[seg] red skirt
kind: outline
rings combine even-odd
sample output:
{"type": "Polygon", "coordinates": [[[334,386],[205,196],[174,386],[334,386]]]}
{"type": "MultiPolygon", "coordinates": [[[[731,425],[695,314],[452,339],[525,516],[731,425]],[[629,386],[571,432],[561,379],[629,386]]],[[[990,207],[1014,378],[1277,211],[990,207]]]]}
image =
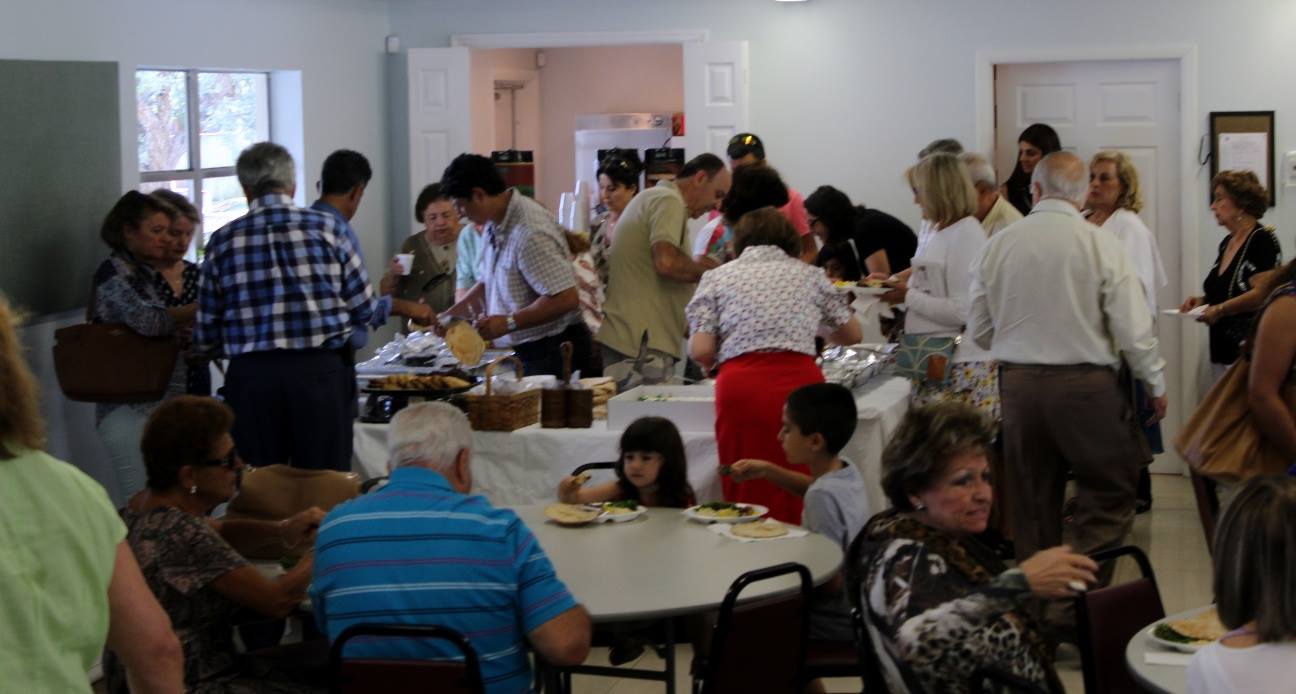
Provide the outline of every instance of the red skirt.
{"type": "MultiPolygon", "coordinates": [[[[807,467],[788,463],[778,436],[782,423],[783,406],[789,394],[800,387],[824,381],[822,373],[811,356],[799,353],[781,351],[749,353],[727,361],[721,367],[716,385],[716,432],[720,465],[728,465],[745,458],[764,459],[785,468],[808,474],[807,467]]],[[[769,506],[771,516],[783,522],[801,524],[802,498],[787,492],[765,480],[756,480],[738,484],[725,475],[721,479],[725,500],[769,506]]]]}

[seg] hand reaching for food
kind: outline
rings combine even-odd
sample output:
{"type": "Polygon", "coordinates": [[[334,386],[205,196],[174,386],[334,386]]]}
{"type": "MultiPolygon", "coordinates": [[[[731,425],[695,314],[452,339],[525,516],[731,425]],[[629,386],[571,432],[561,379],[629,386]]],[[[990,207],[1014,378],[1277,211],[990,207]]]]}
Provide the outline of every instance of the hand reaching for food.
{"type": "Polygon", "coordinates": [[[567,503],[579,503],[580,490],[590,477],[589,473],[583,473],[579,475],[566,477],[559,482],[558,496],[560,502],[567,503]]]}
{"type": "Polygon", "coordinates": [[[742,459],[728,466],[728,475],[736,482],[742,483],[747,481],[766,478],[768,470],[774,466],[772,462],[756,459],[742,459]]]}

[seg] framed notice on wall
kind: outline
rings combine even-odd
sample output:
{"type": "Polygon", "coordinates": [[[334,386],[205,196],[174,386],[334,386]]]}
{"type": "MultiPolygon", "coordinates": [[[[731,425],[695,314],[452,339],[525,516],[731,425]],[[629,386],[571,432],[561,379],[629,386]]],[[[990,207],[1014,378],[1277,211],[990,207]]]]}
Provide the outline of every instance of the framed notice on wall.
{"type": "Polygon", "coordinates": [[[1211,179],[1221,170],[1248,170],[1254,172],[1268,192],[1270,206],[1275,205],[1274,111],[1210,112],[1210,134],[1212,151],[1211,164],[1211,179]]]}

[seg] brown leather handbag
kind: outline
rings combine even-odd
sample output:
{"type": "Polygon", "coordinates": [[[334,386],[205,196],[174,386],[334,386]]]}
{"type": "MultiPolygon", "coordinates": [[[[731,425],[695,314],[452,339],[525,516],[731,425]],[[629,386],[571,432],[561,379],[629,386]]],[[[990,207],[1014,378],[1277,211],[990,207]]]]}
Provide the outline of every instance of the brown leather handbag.
{"type": "MultiPolygon", "coordinates": [[[[1232,365],[1208,392],[1179,433],[1175,441],[1176,448],[1192,469],[1199,474],[1225,483],[1237,483],[1257,476],[1283,474],[1290,463],[1278,449],[1267,441],[1254,422],[1248,403],[1248,385],[1249,359],[1242,357],[1232,365]]],[[[1296,388],[1289,384],[1282,392],[1289,407],[1296,411],[1296,388]]]]}
{"type": "Polygon", "coordinates": [[[89,323],[95,301],[93,295],[86,323],[56,330],[53,351],[55,369],[61,390],[69,399],[82,402],[109,403],[151,402],[162,398],[170,382],[180,350],[174,336],[148,337],[138,334],[123,324],[107,324],[89,323]]]}

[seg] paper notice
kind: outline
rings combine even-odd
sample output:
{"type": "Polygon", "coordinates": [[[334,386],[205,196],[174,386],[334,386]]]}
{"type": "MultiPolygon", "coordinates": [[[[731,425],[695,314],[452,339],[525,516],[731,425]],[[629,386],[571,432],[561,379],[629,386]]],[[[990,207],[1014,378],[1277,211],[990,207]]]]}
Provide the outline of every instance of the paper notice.
{"type": "Polygon", "coordinates": [[[1218,136],[1218,170],[1248,170],[1255,173],[1264,187],[1269,189],[1268,133],[1223,133],[1218,136]]]}

